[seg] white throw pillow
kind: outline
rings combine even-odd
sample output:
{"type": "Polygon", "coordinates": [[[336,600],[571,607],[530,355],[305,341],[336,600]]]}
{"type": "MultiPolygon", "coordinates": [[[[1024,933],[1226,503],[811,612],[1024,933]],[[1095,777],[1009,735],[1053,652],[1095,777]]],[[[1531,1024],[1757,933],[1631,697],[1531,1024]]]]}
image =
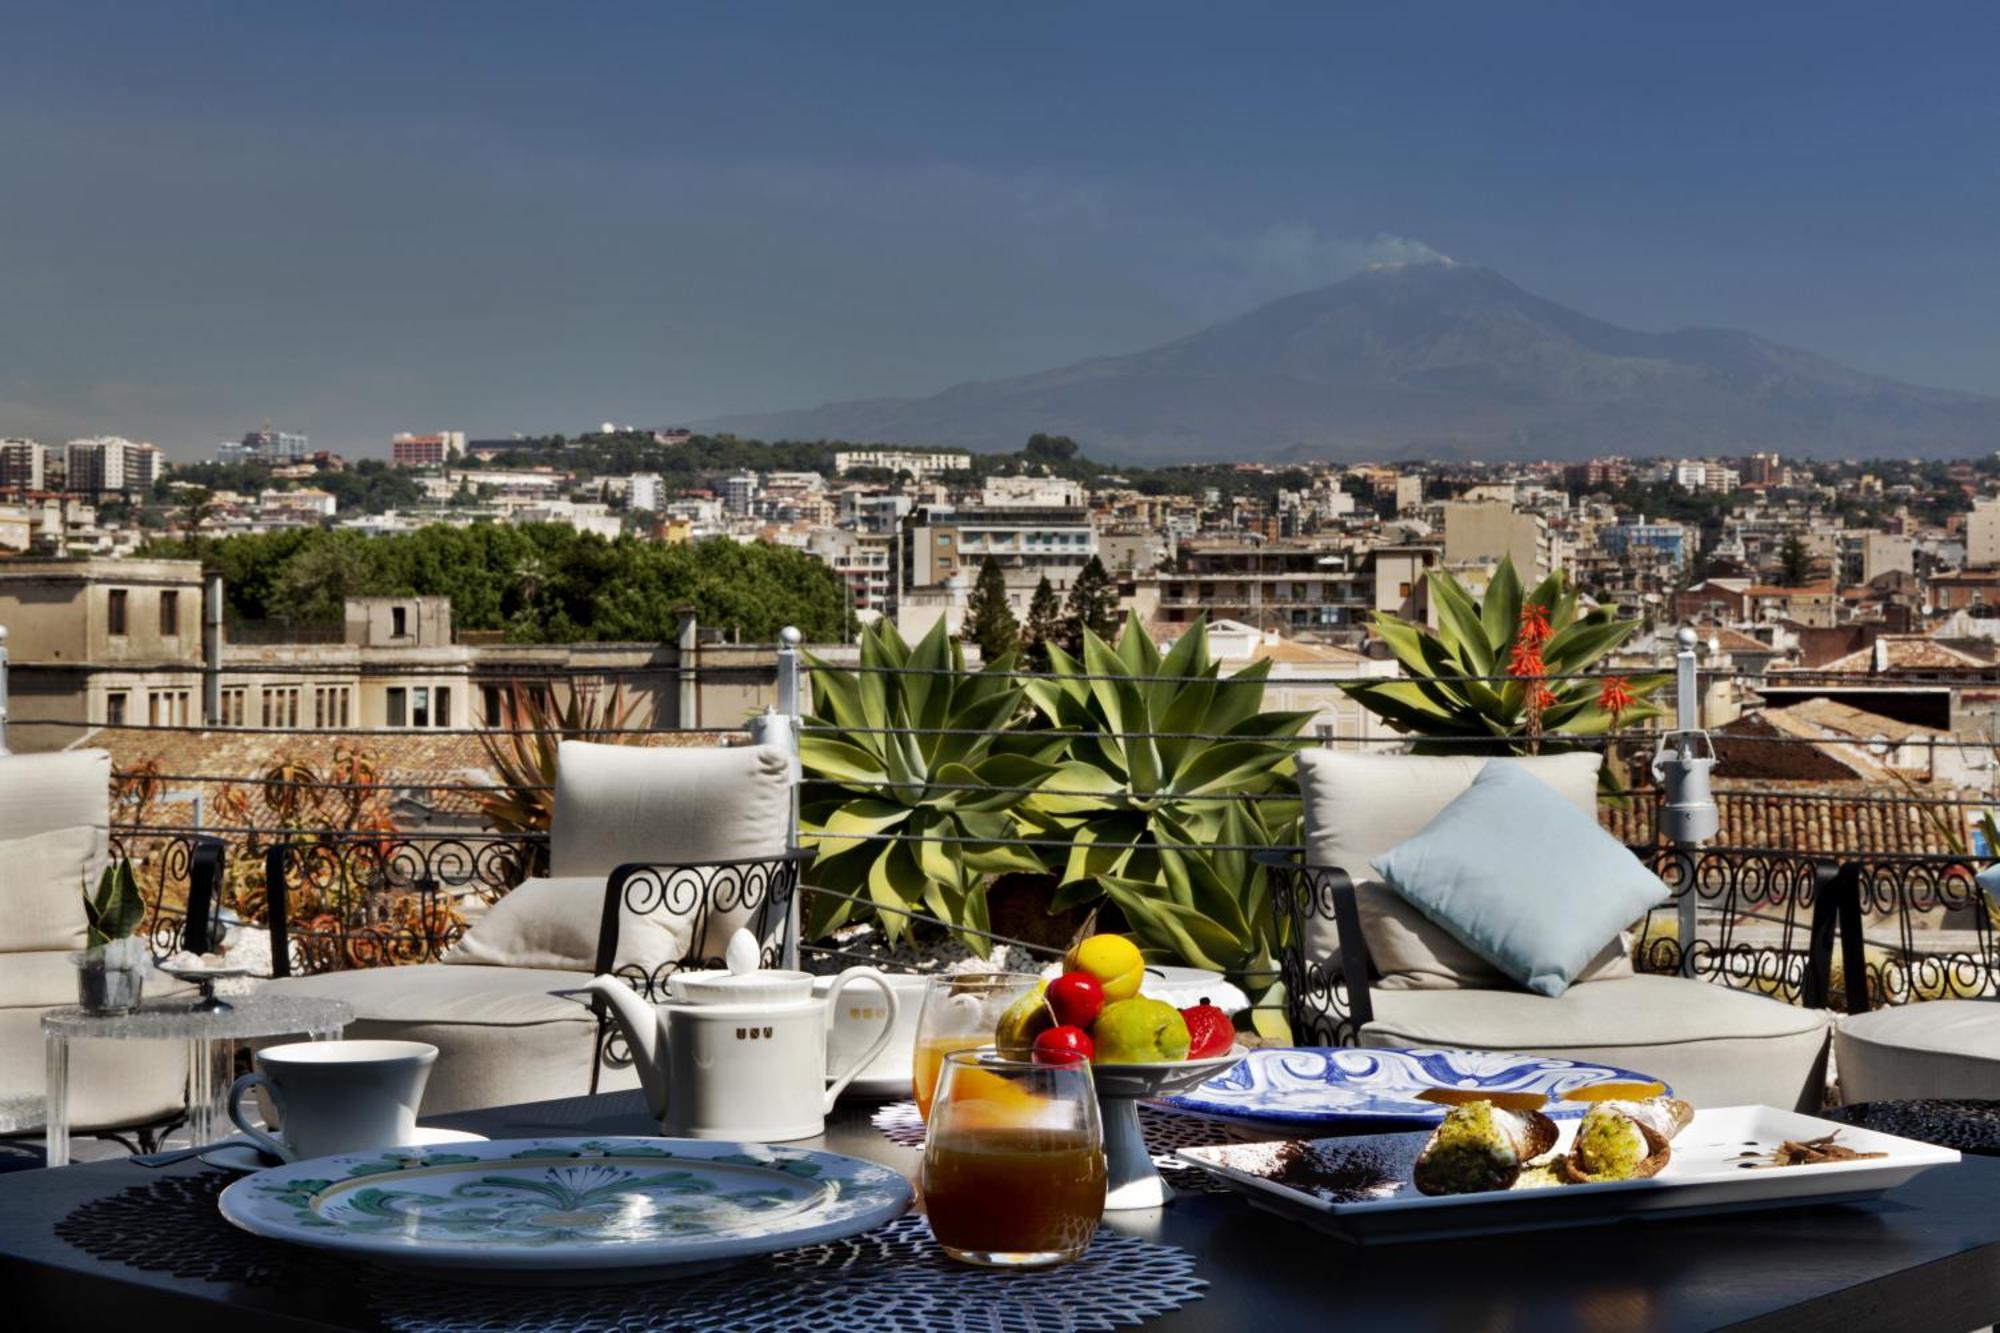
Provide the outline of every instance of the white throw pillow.
{"type": "Polygon", "coordinates": [[[550,877],[605,876],[622,863],[706,864],[729,860],[779,856],[787,850],[791,793],[788,756],[773,746],[692,749],[610,745],[565,740],[559,747],[551,830],[550,877]]]}
{"type": "MultiPolygon", "coordinates": [[[[495,902],[441,959],[446,963],[589,972],[595,970],[606,877],[528,879],[495,902]]],[[[712,913],[705,924],[700,951],[689,957],[694,914],[659,910],[636,912],[621,902],[615,969],[636,968],[654,976],[673,965],[700,965],[702,959],[719,958],[734,930],[754,926],[755,910],[712,913]]],[[[770,935],[782,924],[773,917],[770,935]]]]}
{"type": "Polygon", "coordinates": [[[0,841],[0,950],[13,951],[80,950],[87,944],[87,919],[83,899],[86,889],[94,892],[104,864],[104,830],[86,826],[76,826],[0,841]]]}

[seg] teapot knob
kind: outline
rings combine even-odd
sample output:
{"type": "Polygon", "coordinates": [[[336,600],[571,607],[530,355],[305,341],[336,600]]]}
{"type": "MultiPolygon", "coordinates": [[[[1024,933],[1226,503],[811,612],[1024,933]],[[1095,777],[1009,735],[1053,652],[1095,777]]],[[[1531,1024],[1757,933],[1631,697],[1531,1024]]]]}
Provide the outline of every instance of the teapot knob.
{"type": "Polygon", "coordinates": [[[759,968],[761,960],[761,951],[756,939],[748,930],[738,928],[730,938],[725,951],[725,961],[729,972],[733,975],[743,975],[756,972],[759,968]]]}

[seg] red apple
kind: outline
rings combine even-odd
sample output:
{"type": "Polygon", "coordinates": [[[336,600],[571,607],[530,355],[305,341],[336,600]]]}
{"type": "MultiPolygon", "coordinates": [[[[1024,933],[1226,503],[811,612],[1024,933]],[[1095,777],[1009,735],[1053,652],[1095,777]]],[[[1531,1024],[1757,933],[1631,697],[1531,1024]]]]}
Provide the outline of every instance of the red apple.
{"type": "Polygon", "coordinates": [[[1105,995],[1102,983],[1094,974],[1074,970],[1062,975],[1048,984],[1046,997],[1056,1016],[1058,1024],[1069,1025],[1088,1030],[1096,1020],[1105,1005],[1105,995]]]}
{"type": "Polygon", "coordinates": [[[1094,1044],[1088,1032],[1078,1026],[1066,1024],[1046,1030],[1039,1034],[1033,1044],[1033,1057],[1038,1064],[1066,1064],[1092,1060],[1094,1053],[1094,1044]]]}
{"type": "Polygon", "coordinates": [[[1204,1000],[1200,1003],[1180,1011],[1190,1031],[1190,1047],[1188,1059],[1201,1059],[1226,1054],[1233,1044],[1235,1035],[1233,1026],[1226,1012],[1204,1000]]]}

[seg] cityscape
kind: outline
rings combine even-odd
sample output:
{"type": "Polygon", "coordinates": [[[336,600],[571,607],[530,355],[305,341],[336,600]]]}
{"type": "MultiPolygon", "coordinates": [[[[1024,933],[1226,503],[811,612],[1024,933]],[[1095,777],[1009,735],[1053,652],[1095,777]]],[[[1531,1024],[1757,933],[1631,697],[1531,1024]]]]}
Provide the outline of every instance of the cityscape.
{"type": "Polygon", "coordinates": [[[287,5],[73,0],[6,13],[0,217],[0,1290],[13,1326],[541,1333],[1555,1329],[1992,1333],[2000,1324],[2000,181],[2000,6],[1869,5],[1069,2],[287,5]]]}

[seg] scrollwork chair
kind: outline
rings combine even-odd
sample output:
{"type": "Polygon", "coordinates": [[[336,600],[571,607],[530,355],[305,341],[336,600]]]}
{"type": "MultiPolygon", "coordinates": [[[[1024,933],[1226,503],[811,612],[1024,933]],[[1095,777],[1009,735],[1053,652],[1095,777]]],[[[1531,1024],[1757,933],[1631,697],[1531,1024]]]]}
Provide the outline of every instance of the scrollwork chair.
{"type": "MultiPolygon", "coordinates": [[[[44,1094],[46,1065],[40,1019],[45,1011],[78,1003],[77,973],[68,956],[86,945],[86,923],[82,891],[94,887],[109,854],[111,759],[103,749],[0,757],[0,1099],[38,1099],[44,1094]]],[[[85,1134],[135,1130],[142,1138],[184,1114],[187,1049],[170,1042],[81,1040],[72,1044],[67,1088],[71,1131],[85,1134]]],[[[190,988],[157,971],[147,979],[147,997],[192,992],[190,988]]]]}
{"type": "MultiPolygon", "coordinates": [[[[1298,764],[1305,820],[1305,864],[1281,863],[1276,897],[1291,917],[1291,941],[1282,962],[1296,1040],[1332,1045],[1446,1047],[1526,1053],[1597,1061],[1653,1074],[1701,1105],[1767,1104],[1817,1109],[1822,1096],[1830,1017],[1821,1008],[1835,918],[1823,911],[1812,922],[1816,959],[1796,974],[1779,969],[1762,988],[1801,994],[1801,1005],[1694,978],[1636,973],[1623,942],[1607,948],[1562,996],[1551,999],[1514,986],[1390,891],[1372,868],[1373,860],[1416,833],[1469,786],[1486,760],[1470,756],[1379,756],[1320,750],[1301,753],[1298,764]]],[[[1516,760],[1594,816],[1599,755],[1577,753],[1516,760]]],[[[1813,903],[1816,870],[1808,860],[1780,855],[1754,881],[1793,911],[1813,903]]],[[[1705,956],[1716,979],[1758,980],[1761,965],[1739,951],[1705,956]]]]}
{"type": "MultiPolygon", "coordinates": [[[[547,877],[527,880],[496,901],[436,963],[332,972],[266,983],[287,993],[339,997],[355,1007],[348,1037],[427,1041],[440,1049],[421,1108],[426,1115],[637,1086],[630,1065],[608,1060],[598,1016],[571,994],[599,970],[656,983],[680,967],[716,961],[736,927],[751,926],[773,951],[787,918],[797,875],[788,847],[791,789],[787,756],[772,747],[678,749],[564,742],[559,746],[547,877]]],[[[286,945],[274,937],[274,957],[286,957],[286,945]]]]}
{"type": "Polygon", "coordinates": [[[1863,1013],[1857,1005],[1839,1023],[1835,1037],[1836,1067],[1844,1101],[1852,1102],[1921,1098],[2000,1099],[2000,1001],[1993,997],[2000,974],[2000,942],[1996,942],[1993,896],[2000,888],[2000,864],[1973,874],[1971,864],[1960,858],[1881,856],[1849,865],[1867,919],[1895,938],[1874,946],[1858,940],[1846,964],[1867,974],[1869,995],[1885,1002],[1863,1013]],[[1930,942],[1939,932],[1915,926],[1920,918],[1940,919],[1970,940],[1948,953],[1930,942]]]}

